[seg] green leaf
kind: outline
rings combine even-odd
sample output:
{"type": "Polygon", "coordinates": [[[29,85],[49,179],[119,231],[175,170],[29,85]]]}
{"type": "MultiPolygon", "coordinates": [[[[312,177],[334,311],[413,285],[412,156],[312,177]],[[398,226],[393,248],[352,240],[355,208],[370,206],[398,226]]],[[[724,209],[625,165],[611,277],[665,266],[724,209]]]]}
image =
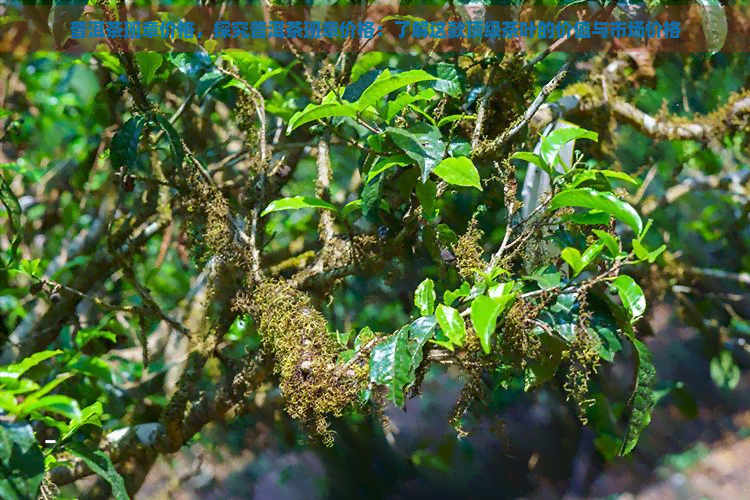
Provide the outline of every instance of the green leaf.
{"type": "Polygon", "coordinates": [[[330,210],[338,213],[338,208],[326,201],[311,197],[301,196],[295,196],[297,197],[284,198],[271,202],[262,213],[261,216],[264,216],[270,213],[278,211],[299,209],[306,208],[316,208],[330,210]]]}
{"type": "Polygon", "coordinates": [[[22,236],[22,228],[20,216],[21,214],[21,208],[17,198],[12,191],[9,184],[5,181],[4,177],[0,174],[0,200],[3,204],[8,214],[13,236],[9,254],[10,256],[7,264],[9,265],[15,261],[17,249],[20,244],[22,236]]]}
{"type": "Polygon", "coordinates": [[[611,234],[607,232],[597,229],[591,230],[595,233],[606,246],[610,254],[614,258],[616,258],[619,252],[619,247],[617,238],[611,234]]]}
{"type": "Polygon", "coordinates": [[[138,65],[140,68],[144,86],[149,86],[152,82],[159,68],[163,62],[163,58],[161,54],[157,52],[151,52],[148,51],[144,52],[138,52],[135,54],[138,65]]]}
{"type": "Polygon", "coordinates": [[[434,221],[438,214],[437,201],[436,197],[437,195],[437,185],[429,179],[427,183],[417,183],[415,190],[416,195],[422,209],[422,214],[427,221],[434,221]]]}
{"type": "Polygon", "coordinates": [[[93,377],[98,381],[111,384],[113,380],[112,370],[110,366],[106,361],[99,357],[94,357],[80,354],[73,358],[66,367],[66,369],[93,377]]]}
{"type": "Polygon", "coordinates": [[[463,282],[459,288],[454,291],[450,291],[446,290],[444,293],[443,300],[447,306],[448,305],[452,304],[457,298],[462,297],[468,297],[470,293],[471,289],[471,285],[467,282],[463,282]]]}
{"type": "Polygon", "coordinates": [[[573,271],[572,277],[577,276],[581,272],[584,267],[583,259],[580,253],[576,248],[568,247],[563,249],[561,253],[561,257],[568,263],[573,271]]]}
{"type": "Polygon", "coordinates": [[[398,166],[404,166],[413,164],[413,162],[407,155],[399,154],[378,160],[367,173],[367,178],[366,182],[370,182],[377,175],[391,168],[398,166]]]}
{"type": "Polygon", "coordinates": [[[0,420],[0,498],[7,500],[36,500],[45,472],[44,456],[37,442],[32,428],[30,424],[23,422],[10,423],[0,420]]]}
{"type": "Polygon", "coordinates": [[[437,78],[422,70],[414,70],[402,72],[395,74],[386,69],[377,78],[362,94],[354,105],[359,112],[370,106],[374,105],[385,96],[394,91],[409,85],[423,81],[437,80],[437,78]]]}
{"type": "Polygon", "coordinates": [[[703,29],[707,43],[707,49],[712,55],[720,51],[724,44],[728,31],[726,12],[722,3],[718,0],[697,0],[696,2],[699,8],[703,25],[703,29]]]}
{"type": "Polygon", "coordinates": [[[563,352],[565,348],[565,343],[559,339],[548,334],[536,326],[535,333],[537,334],[546,354],[544,358],[541,362],[529,362],[524,371],[524,391],[526,392],[545,383],[553,378],[559,367],[563,358],[563,352]]]}
{"type": "Polygon", "coordinates": [[[482,191],[479,174],[472,161],[468,158],[464,157],[458,158],[448,158],[442,161],[434,168],[433,172],[438,176],[450,184],[470,187],[474,187],[482,191]]]}
{"type": "Polygon", "coordinates": [[[414,301],[415,306],[419,308],[420,312],[424,317],[432,314],[434,310],[434,304],[436,296],[434,289],[434,284],[431,279],[427,278],[416,288],[414,301]]]}
{"type": "Polygon", "coordinates": [[[357,199],[350,202],[345,205],[341,211],[342,216],[346,217],[350,214],[362,208],[363,200],[357,199]]]}
{"type": "Polygon", "coordinates": [[[404,403],[404,388],[408,384],[411,365],[411,359],[407,341],[409,327],[405,326],[385,340],[374,347],[371,354],[370,365],[370,377],[372,382],[383,385],[387,388],[387,398],[401,408],[404,403]]]}
{"type": "Polygon", "coordinates": [[[562,191],[553,198],[550,205],[552,209],[563,207],[572,206],[601,210],[622,221],[633,229],[636,234],[640,234],[643,227],[642,221],[640,217],[633,207],[626,202],[619,199],[612,193],[600,192],[587,188],[582,188],[562,191]]]}
{"type": "Polygon", "coordinates": [[[640,260],[646,260],[650,263],[653,263],[656,259],[662,252],[666,250],[666,245],[663,245],[657,249],[651,252],[638,240],[633,240],[632,243],[634,252],[640,260]]]}
{"type": "Polygon", "coordinates": [[[446,63],[439,63],[426,69],[438,78],[425,84],[438,92],[442,92],[452,97],[456,98],[460,96],[462,92],[462,88],[465,87],[465,77],[459,71],[455,65],[446,63]]]}
{"type": "Polygon", "coordinates": [[[314,104],[310,104],[302,111],[298,112],[290,119],[287,130],[287,135],[300,126],[309,122],[321,119],[333,117],[353,117],[357,115],[357,109],[350,104],[332,103],[324,103],[319,105],[314,104]]]}
{"type": "Polygon", "coordinates": [[[44,351],[32,354],[18,363],[10,365],[4,367],[0,367],[0,377],[18,378],[31,368],[48,359],[63,353],[62,349],[52,351],[44,351]]]}
{"type": "Polygon", "coordinates": [[[99,325],[94,327],[83,328],[76,333],[75,338],[76,345],[80,348],[84,347],[89,342],[94,339],[102,337],[116,343],[116,334],[107,330],[103,330],[99,325]]]}
{"type": "Polygon", "coordinates": [[[435,316],[431,316],[422,317],[417,319],[409,325],[409,340],[407,346],[410,356],[410,365],[408,381],[404,388],[407,389],[414,383],[416,376],[416,371],[423,358],[423,347],[433,336],[437,328],[438,323],[435,316]]]}
{"type": "Polygon", "coordinates": [[[389,122],[404,108],[413,104],[414,102],[433,99],[436,95],[433,89],[426,89],[414,95],[403,93],[398,96],[392,101],[388,102],[386,116],[386,120],[389,122]]]}
{"type": "Polygon", "coordinates": [[[465,323],[459,312],[455,309],[449,306],[439,304],[436,311],[436,318],[441,329],[451,343],[459,346],[463,346],[466,336],[466,328],[465,323]]]}
{"type": "Polygon", "coordinates": [[[114,135],[111,142],[110,151],[110,159],[113,169],[117,170],[122,167],[128,170],[136,169],[139,165],[138,158],[138,148],[141,136],[149,119],[143,115],[135,115],[128,120],[114,135]]]}
{"type": "Polygon", "coordinates": [[[614,357],[616,353],[622,350],[622,344],[618,332],[618,328],[616,319],[603,301],[594,294],[588,296],[588,305],[587,310],[590,314],[586,323],[588,332],[599,339],[599,354],[601,358],[609,362],[614,361],[614,357]]]}
{"type": "Polygon", "coordinates": [[[566,214],[561,217],[561,220],[565,221],[569,221],[575,224],[582,225],[608,225],[610,221],[610,215],[604,212],[597,210],[593,210],[583,213],[578,213],[566,214]]]}
{"type": "Polygon", "coordinates": [[[495,331],[496,323],[498,317],[515,297],[514,295],[492,298],[481,294],[472,301],[470,313],[472,324],[478,336],[483,349],[486,354],[490,353],[491,334],[495,331]]]}
{"type": "Polygon", "coordinates": [[[600,241],[595,243],[585,250],[582,256],[583,268],[585,268],[594,261],[594,260],[599,254],[603,250],[605,243],[600,241]]]}
{"type": "Polygon", "coordinates": [[[656,380],[656,374],[650,350],[640,341],[631,335],[630,339],[633,344],[636,358],[636,375],[635,386],[628,402],[628,407],[631,413],[629,417],[625,435],[619,452],[620,456],[628,455],[636,445],[641,432],[647,427],[651,419],[651,412],[656,403],[654,395],[656,380]]]}
{"type": "Polygon", "coordinates": [[[556,173],[552,171],[548,163],[540,156],[536,154],[529,152],[517,152],[511,155],[509,159],[516,159],[528,162],[533,164],[537,166],[547,173],[551,177],[555,177],[556,173]]]}
{"type": "MultiPolygon", "coordinates": [[[[580,139],[590,139],[594,141],[598,141],[598,134],[578,127],[567,127],[556,129],[544,138],[541,145],[540,155],[544,160],[548,166],[552,166],[556,164],[558,155],[561,149],[569,142],[580,139]]],[[[569,171],[570,165],[566,165],[565,169],[569,171]]]]}
{"type": "Polygon", "coordinates": [[[439,129],[425,123],[420,123],[408,130],[399,129],[399,128],[388,127],[386,131],[396,145],[406,153],[411,158],[416,161],[420,168],[421,174],[422,182],[426,182],[430,174],[443,158],[445,151],[445,144],[442,139],[439,129]]]}
{"type": "Polygon", "coordinates": [[[56,43],[61,47],[71,34],[71,29],[70,22],[79,20],[84,12],[84,8],[87,3],[87,0],[53,0],[51,9],[50,9],[47,21],[51,32],[56,43]]]}
{"type": "Polygon", "coordinates": [[[642,290],[638,284],[630,277],[626,275],[620,275],[611,283],[616,289],[623,304],[629,312],[631,316],[631,322],[635,322],[645,312],[646,306],[646,301],[642,290]]]}
{"type": "Polygon", "coordinates": [[[561,338],[567,342],[571,342],[575,340],[578,321],[579,306],[576,293],[567,293],[557,295],[554,304],[540,311],[538,318],[550,326],[561,338]]]}
{"type": "Polygon", "coordinates": [[[562,277],[560,272],[555,267],[550,265],[537,270],[527,278],[535,280],[542,290],[546,290],[560,286],[562,281],[562,277]]]}
{"type": "Polygon", "coordinates": [[[175,165],[177,168],[181,168],[185,155],[183,146],[179,135],[166,118],[160,115],[156,115],[155,118],[158,125],[162,128],[169,143],[175,165]]]}
{"type": "MultiPolygon", "coordinates": [[[[180,71],[192,79],[196,80],[200,78],[213,67],[213,63],[209,54],[201,51],[193,52],[175,52],[167,54],[168,61],[176,67],[180,71]]],[[[223,58],[232,61],[230,52],[223,54],[223,58]]]]}
{"type": "MultiPolygon", "coordinates": [[[[355,80],[353,75],[352,78],[352,82],[344,90],[342,96],[342,100],[354,103],[362,96],[363,92],[375,82],[384,69],[373,69],[360,75],[355,80]]],[[[400,72],[400,70],[392,69],[394,70],[389,70],[394,74],[400,72]]]]}
{"type": "Polygon", "coordinates": [[[19,417],[24,418],[28,415],[32,415],[41,412],[48,412],[62,415],[70,419],[73,419],[80,415],[80,408],[75,400],[67,396],[54,394],[42,397],[38,399],[34,398],[28,398],[21,404],[17,410],[19,417]]]}
{"type": "Polygon", "coordinates": [[[448,152],[451,157],[462,157],[471,155],[471,144],[464,140],[452,140],[448,146],[448,152]]]}
{"type": "Polygon", "coordinates": [[[477,115],[463,114],[456,114],[447,116],[440,119],[437,124],[438,127],[441,127],[445,125],[456,121],[467,120],[475,120],[477,115]]]}
{"type": "Polygon", "coordinates": [[[78,457],[89,466],[91,470],[106,480],[112,486],[112,494],[115,500],[130,500],[126,490],[125,484],[123,479],[117,471],[114,465],[107,454],[100,450],[90,450],[79,444],[75,443],[70,443],[65,449],[78,457]]]}
{"type": "Polygon", "coordinates": [[[598,176],[603,176],[607,178],[611,178],[621,180],[635,185],[639,184],[639,182],[627,174],[623,172],[608,170],[586,170],[575,175],[569,186],[570,188],[574,188],[585,182],[595,179],[598,176]]]}
{"type": "Polygon", "coordinates": [[[726,390],[731,390],[736,387],[740,380],[740,370],[730,351],[724,349],[719,352],[718,355],[711,359],[710,366],[710,374],[713,381],[719,388],[726,390]]]}
{"type": "Polygon", "coordinates": [[[80,415],[71,420],[68,430],[62,435],[58,441],[58,444],[63,442],[75,434],[76,431],[85,425],[93,425],[99,427],[103,426],[100,419],[103,413],[103,408],[101,402],[96,402],[80,411],[80,415]]]}

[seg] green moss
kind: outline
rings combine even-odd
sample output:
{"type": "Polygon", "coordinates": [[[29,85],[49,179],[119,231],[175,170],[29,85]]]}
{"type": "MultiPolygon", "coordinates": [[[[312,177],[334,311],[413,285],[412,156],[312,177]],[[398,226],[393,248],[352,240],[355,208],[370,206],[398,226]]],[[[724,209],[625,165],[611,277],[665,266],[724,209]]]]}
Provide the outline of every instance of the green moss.
{"type": "Polygon", "coordinates": [[[327,415],[340,416],[347,407],[355,403],[359,392],[367,382],[369,371],[368,363],[354,363],[344,369],[335,364],[341,348],[329,332],[325,318],[314,307],[309,297],[283,281],[267,281],[258,285],[252,297],[252,305],[257,314],[264,344],[275,356],[275,372],[279,374],[281,391],[286,400],[286,409],[293,418],[301,420],[312,431],[330,444],[331,438],[326,419],[327,415]]]}

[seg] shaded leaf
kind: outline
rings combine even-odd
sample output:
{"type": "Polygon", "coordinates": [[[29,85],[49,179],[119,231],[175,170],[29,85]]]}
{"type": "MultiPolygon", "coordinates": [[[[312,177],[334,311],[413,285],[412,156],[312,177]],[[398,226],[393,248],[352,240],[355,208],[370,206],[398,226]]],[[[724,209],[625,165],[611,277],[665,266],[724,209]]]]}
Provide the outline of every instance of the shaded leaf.
{"type": "Polygon", "coordinates": [[[20,216],[21,214],[21,208],[18,200],[12,191],[9,184],[5,181],[4,177],[0,174],[0,200],[4,206],[8,214],[13,236],[9,254],[9,260],[8,265],[14,262],[18,247],[20,244],[22,236],[22,228],[20,216]]]}
{"type": "Polygon", "coordinates": [[[139,166],[138,157],[138,148],[141,136],[149,119],[143,115],[135,115],[128,120],[114,135],[111,142],[110,153],[110,158],[113,168],[116,170],[122,167],[128,170],[134,169],[139,166]]]}
{"type": "Polygon", "coordinates": [[[633,345],[636,358],[636,375],[635,386],[628,402],[629,415],[625,436],[618,454],[623,456],[631,452],[636,445],[641,433],[648,425],[651,419],[651,412],[656,403],[654,392],[656,381],[656,373],[650,351],[644,344],[633,336],[629,337],[633,345]]]}
{"type": "Polygon", "coordinates": [[[32,428],[28,423],[22,422],[10,423],[0,420],[0,498],[7,500],[35,500],[44,476],[45,470],[44,456],[38,444],[32,428]]]}
{"type": "Polygon", "coordinates": [[[399,154],[378,160],[370,169],[367,174],[367,182],[369,182],[377,175],[391,168],[398,166],[404,166],[412,164],[414,163],[407,155],[399,154]]]}
{"type": "Polygon", "coordinates": [[[175,166],[179,169],[181,167],[185,156],[182,142],[179,135],[166,118],[160,115],[156,115],[155,119],[157,123],[164,131],[169,144],[175,166]]]}
{"type": "Polygon", "coordinates": [[[436,195],[437,197],[437,186],[433,181],[429,180],[425,183],[417,183],[415,190],[416,195],[422,209],[422,213],[426,220],[431,221],[437,217],[438,213],[436,195]]]}
{"type": "Polygon", "coordinates": [[[406,153],[411,158],[416,161],[420,168],[422,182],[426,182],[430,174],[443,158],[445,151],[445,144],[442,139],[440,132],[437,128],[424,123],[420,123],[408,130],[401,129],[390,127],[386,129],[389,136],[393,139],[394,143],[406,153]]]}
{"type": "Polygon", "coordinates": [[[118,472],[107,454],[100,450],[91,450],[86,448],[82,445],[75,443],[71,443],[65,449],[78,457],[84,462],[98,475],[106,480],[112,486],[112,496],[117,500],[130,500],[126,490],[124,481],[118,472]]]}

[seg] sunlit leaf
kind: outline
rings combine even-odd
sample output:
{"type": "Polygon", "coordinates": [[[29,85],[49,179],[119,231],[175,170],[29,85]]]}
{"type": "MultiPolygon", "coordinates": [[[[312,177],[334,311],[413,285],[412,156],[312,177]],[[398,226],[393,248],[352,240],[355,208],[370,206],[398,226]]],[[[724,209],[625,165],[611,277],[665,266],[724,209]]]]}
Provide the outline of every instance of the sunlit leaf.
{"type": "Polygon", "coordinates": [[[408,326],[402,328],[385,340],[376,345],[372,350],[370,362],[370,377],[372,381],[387,388],[387,397],[398,406],[404,406],[404,389],[409,382],[411,359],[407,343],[408,339],[408,326]]]}
{"type": "Polygon", "coordinates": [[[630,277],[626,275],[620,275],[611,283],[616,289],[623,304],[630,314],[633,322],[642,316],[646,308],[646,301],[642,290],[638,284],[630,277]]]}
{"type": "Polygon", "coordinates": [[[500,315],[515,297],[511,295],[493,298],[481,294],[472,301],[470,315],[473,327],[479,337],[480,343],[485,353],[489,355],[491,348],[491,336],[495,329],[497,320],[500,315]]]}
{"type": "Polygon", "coordinates": [[[439,304],[436,311],[436,317],[441,329],[451,343],[459,346],[463,346],[466,335],[466,328],[465,323],[459,312],[455,309],[449,306],[439,304]]]}
{"type": "Polygon", "coordinates": [[[412,70],[393,74],[388,70],[384,70],[372,84],[361,95],[354,105],[357,110],[363,110],[370,106],[374,105],[385,96],[396,90],[415,83],[431,80],[436,80],[437,78],[422,70],[412,70]]]}
{"type": "Polygon", "coordinates": [[[297,113],[290,119],[287,130],[287,135],[295,129],[302,125],[319,119],[335,117],[354,117],[357,113],[357,109],[351,105],[343,103],[325,103],[320,105],[314,104],[309,104],[304,110],[297,113]]]}
{"type": "Polygon", "coordinates": [[[482,189],[478,172],[472,161],[468,158],[464,157],[458,158],[448,158],[442,161],[434,168],[433,173],[440,177],[448,183],[454,185],[474,187],[481,191],[482,189]]]}
{"type": "Polygon", "coordinates": [[[159,52],[145,51],[140,51],[135,54],[136,60],[141,71],[142,80],[144,85],[148,86],[152,83],[157,72],[163,62],[163,57],[159,52]]]}
{"type": "MultiPolygon", "coordinates": [[[[546,137],[542,140],[540,155],[548,166],[555,165],[560,150],[569,142],[580,139],[590,139],[594,141],[598,141],[598,134],[578,127],[568,127],[564,128],[559,128],[553,131],[546,137]]],[[[567,164],[566,169],[571,167],[567,164]]]]}
{"type": "Polygon", "coordinates": [[[626,202],[619,199],[612,193],[600,192],[587,188],[582,188],[562,191],[555,196],[551,201],[550,207],[554,209],[569,206],[574,206],[601,210],[622,221],[633,229],[636,234],[640,234],[643,227],[642,221],[640,217],[633,207],[626,202]]]}
{"type": "Polygon", "coordinates": [[[291,210],[306,208],[318,208],[338,212],[338,208],[330,203],[320,199],[303,196],[295,196],[297,197],[284,198],[271,202],[261,214],[263,216],[276,211],[291,210]]]}
{"type": "Polygon", "coordinates": [[[419,308],[420,312],[424,317],[432,314],[434,310],[434,304],[436,296],[434,289],[434,284],[432,280],[427,278],[416,288],[414,301],[415,305],[419,308]]]}

